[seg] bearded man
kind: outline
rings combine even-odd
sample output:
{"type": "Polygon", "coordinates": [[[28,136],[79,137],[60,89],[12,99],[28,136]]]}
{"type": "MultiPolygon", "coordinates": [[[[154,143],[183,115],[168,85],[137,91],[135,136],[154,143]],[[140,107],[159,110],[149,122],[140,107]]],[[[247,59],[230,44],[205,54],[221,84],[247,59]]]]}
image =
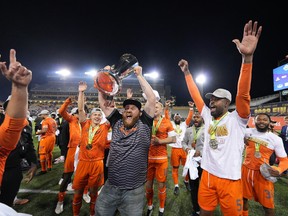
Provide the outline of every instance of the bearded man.
{"type": "Polygon", "coordinates": [[[153,118],[155,111],[156,98],[152,88],[142,74],[142,67],[138,66],[133,70],[136,76],[144,93],[147,97],[147,101],[142,111],[140,102],[133,99],[128,99],[123,102],[124,111],[121,115],[115,107],[107,106],[107,100],[104,94],[99,91],[98,100],[99,98],[99,104],[112,128],[112,136],[109,154],[107,161],[108,167],[108,178],[98,197],[96,204],[96,215],[100,216],[107,215],[113,215],[117,209],[122,215],[142,216],[143,210],[145,203],[145,190],[144,185],[146,181],[148,158],[148,154],[151,138],[151,131],[153,123],[153,118]]]}

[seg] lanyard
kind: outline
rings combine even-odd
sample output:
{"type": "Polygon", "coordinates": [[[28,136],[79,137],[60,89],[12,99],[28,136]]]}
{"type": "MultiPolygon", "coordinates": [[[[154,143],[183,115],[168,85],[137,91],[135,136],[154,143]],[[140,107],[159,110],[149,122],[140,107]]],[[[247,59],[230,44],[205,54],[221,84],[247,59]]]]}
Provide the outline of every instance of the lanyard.
{"type": "Polygon", "coordinates": [[[155,121],[153,122],[152,131],[152,135],[156,135],[158,129],[163,119],[162,116],[161,116],[157,123],[156,127],[154,123],[157,121],[155,121]]]}
{"type": "Polygon", "coordinates": [[[89,129],[88,140],[88,144],[90,144],[91,146],[93,138],[98,129],[99,129],[99,125],[93,129],[92,125],[90,125],[89,129]]]}
{"type": "Polygon", "coordinates": [[[182,132],[182,128],[181,130],[180,125],[176,125],[175,132],[178,134],[176,135],[180,135],[182,132]]]}
{"type": "Polygon", "coordinates": [[[203,126],[202,124],[202,126],[197,128],[197,130],[195,126],[193,128],[192,126],[193,132],[193,140],[195,143],[198,138],[199,138],[200,134],[201,129],[202,131],[203,126]]]}
{"type": "Polygon", "coordinates": [[[216,131],[217,127],[220,122],[228,113],[227,111],[219,120],[213,120],[211,129],[210,138],[211,139],[216,139],[216,131]]]}
{"type": "Polygon", "coordinates": [[[260,148],[260,143],[255,142],[255,152],[259,152],[260,148]]]}

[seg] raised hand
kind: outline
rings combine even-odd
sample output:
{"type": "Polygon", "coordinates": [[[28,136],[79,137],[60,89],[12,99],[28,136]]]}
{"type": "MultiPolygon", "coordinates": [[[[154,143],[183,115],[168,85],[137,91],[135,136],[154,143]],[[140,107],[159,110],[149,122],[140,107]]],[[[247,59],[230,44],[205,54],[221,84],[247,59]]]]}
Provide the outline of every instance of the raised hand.
{"type": "Polygon", "coordinates": [[[188,62],[186,60],[182,59],[181,59],[178,64],[179,67],[181,68],[182,72],[187,73],[189,73],[188,62]]]}
{"type": "Polygon", "coordinates": [[[140,66],[136,66],[134,69],[134,74],[137,76],[142,75],[142,67],[140,66]]]}
{"type": "Polygon", "coordinates": [[[172,100],[166,100],[165,103],[165,107],[170,107],[172,103],[172,100]]]}
{"type": "Polygon", "coordinates": [[[0,69],[3,75],[15,85],[21,87],[19,86],[27,87],[31,81],[32,79],[32,72],[25,67],[21,65],[21,63],[16,60],[16,51],[13,49],[11,49],[10,52],[10,59],[9,70],[6,66],[6,62],[0,62],[0,69]]]}
{"type": "Polygon", "coordinates": [[[194,108],[194,102],[190,101],[188,101],[188,104],[189,108],[194,108]]]}
{"type": "Polygon", "coordinates": [[[243,37],[241,43],[238,39],[234,39],[233,42],[236,44],[237,48],[241,54],[245,56],[252,56],[257,46],[258,41],[260,37],[262,31],[262,27],[261,25],[258,29],[258,22],[256,21],[253,23],[251,19],[249,22],[245,24],[243,33],[243,37]]]}
{"type": "Polygon", "coordinates": [[[83,92],[87,90],[87,83],[83,81],[80,81],[79,84],[78,90],[79,92],[83,92]]]}
{"type": "Polygon", "coordinates": [[[132,99],[133,93],[132,89],[131,88],[127,88],[126,95],[127,93],[127,99],[132,99]]]}

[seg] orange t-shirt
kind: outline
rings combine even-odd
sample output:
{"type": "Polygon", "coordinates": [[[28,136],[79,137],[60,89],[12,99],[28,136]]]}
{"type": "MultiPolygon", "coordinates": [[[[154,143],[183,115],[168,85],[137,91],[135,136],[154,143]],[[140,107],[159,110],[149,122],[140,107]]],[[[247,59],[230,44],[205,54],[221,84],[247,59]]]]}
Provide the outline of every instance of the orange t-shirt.
{"type": "Polygon", "coordinates": [[[89,137],[89,129],[91,124],[91,120],[87,119],[86,121],[81,123],[82,129],[82,134],[81,138],[79,156],[79,160],[89,161],[102,160],[104,159],[104,152],[107,141],[107,135],[110,127],[110,123],[105,123],[101,124],[96,132],[93,137],[92,142],[92,147],[89,151],[86,147],[88,143],[89,137]]]}

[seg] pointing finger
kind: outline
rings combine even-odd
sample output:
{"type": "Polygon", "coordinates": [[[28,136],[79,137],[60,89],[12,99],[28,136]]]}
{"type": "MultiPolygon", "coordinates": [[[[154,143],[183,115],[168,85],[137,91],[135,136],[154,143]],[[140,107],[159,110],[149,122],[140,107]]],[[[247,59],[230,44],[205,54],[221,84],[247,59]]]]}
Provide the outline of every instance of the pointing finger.
{"type": "Polygon", "coordinates": [[[16,51],[13,49],[11,49],[10,52],[10,64],[16,63],[16,51]]]}

